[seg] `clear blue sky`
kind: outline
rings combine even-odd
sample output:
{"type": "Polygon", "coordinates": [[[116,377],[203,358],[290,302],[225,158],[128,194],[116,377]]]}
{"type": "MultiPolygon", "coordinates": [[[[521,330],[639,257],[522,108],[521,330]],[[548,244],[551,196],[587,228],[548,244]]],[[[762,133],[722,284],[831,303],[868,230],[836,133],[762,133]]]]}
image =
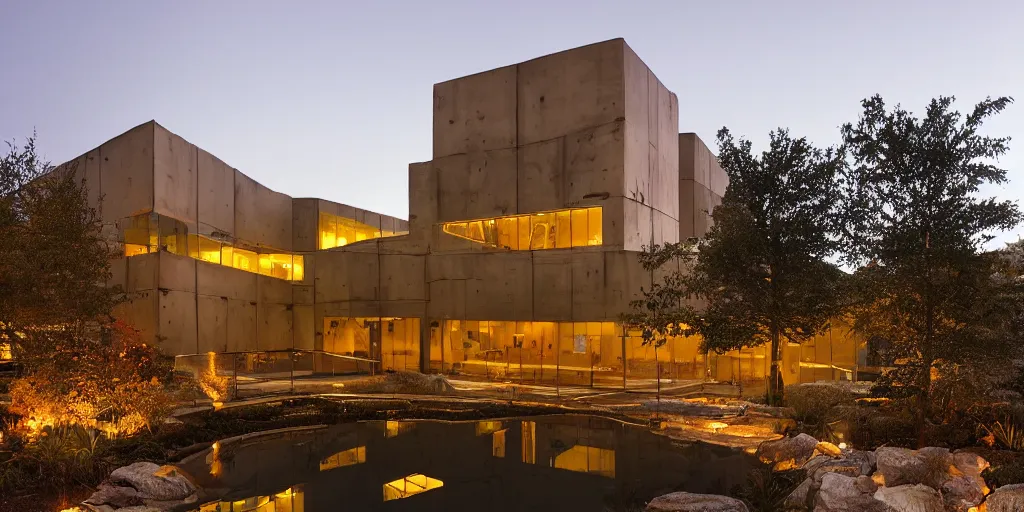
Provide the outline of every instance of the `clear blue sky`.
{"type": "MultiPolygon", "coordinates": [[[[919,112],[933,95],[955,95],[963,111],[988,95],[1012,95],[1019,101],[989,125],[990,134],[1014,136],[1011,153],[1001,163],[1010,170],[1010,184],[986,192],[1016,200],[1024,196],[1024,1],[721,1],[446,1],[141,1],[5,0],[0,6],[0,139],[21,138],[37,129],[41,150],[54,163],[72,158],[137,124],[153,119],[273,189],[295,196],[318,196],[401,217],[407,217],[407,164],[431,158],[432,84],[600,40],[622,36],[680,100],[680,131],[693,131],[710,144],[721,125],[763,144],[770,129],[783,126],[820,144],[835,143],[839,124],[856,118],[860,100],[874,93],[919,112]]],[[[1001,238],[1015,240],[1020,229],[1001,238]]]]}

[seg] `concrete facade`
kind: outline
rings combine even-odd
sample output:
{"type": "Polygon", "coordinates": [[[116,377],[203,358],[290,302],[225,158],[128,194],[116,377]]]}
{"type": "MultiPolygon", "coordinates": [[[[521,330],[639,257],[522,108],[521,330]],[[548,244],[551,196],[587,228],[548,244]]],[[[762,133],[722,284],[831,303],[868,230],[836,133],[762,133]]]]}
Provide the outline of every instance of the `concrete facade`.
{"type": "MultiPolygon", "coordinates": [[[[142,124],[72,161],[111,233],[124,243],[126,257],[114,262],[112,285],[122,285],[132,297],[118,312],[171,355],[299,349],[335,352],[382,361],[384,367],[448,372],[480,361],[487,376],[492,376],[489,358],[500,356],[507,365],[518,348],[520,379],[534,360],[531,376],[540,381],[553,356],[555,380],[563,378],[557,365],[590,365],[592,386],[597,366],[625,383],[626,374],[647,375],[631,359],[659,361],[665,356],[628,343],[617,321],[651,279],[636,260],[643,246],[703,236],[711,224],[710,212],[722,199],[729,180],[706,145],[693,133],[679,133],[678,100],[621,38],[570,50],[434,85],[433,159],[409,165],[409,221],[319,199],[293,198],[265,187],[228,164],[153,122],[142,124]],[[393,338],[391,349],[376,342],[393,338]]],[[[713,363],[692,349],[670,352],[698,375],[713,363]]]]}

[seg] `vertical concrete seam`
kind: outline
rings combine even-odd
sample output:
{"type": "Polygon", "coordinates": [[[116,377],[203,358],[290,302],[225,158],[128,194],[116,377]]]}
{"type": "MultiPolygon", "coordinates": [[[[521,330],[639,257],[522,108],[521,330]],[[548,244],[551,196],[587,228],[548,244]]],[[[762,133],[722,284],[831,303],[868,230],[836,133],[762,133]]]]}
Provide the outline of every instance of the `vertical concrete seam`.
{"type": "MultiPolygon", "coordinates": [[[[192,262],[194,267],[194,298],[195,310],[196,332],[196,354],[200,353],[199,349],[200,345],[200,334],[198,294],[198,268],[199,270],[198,258],[192,262]]],[[[199,147],[192,145],[195,149],[195,172],[196,194],[196,228],[197,232],[196,240],[198,246],[199,240],[199,226],[200,222],[199,207],[200,186],[199,179],[199,161],[198,157],[199,147]]],[[[199,255],[199,249],[197,246],[197,255],[199,255]]]]}

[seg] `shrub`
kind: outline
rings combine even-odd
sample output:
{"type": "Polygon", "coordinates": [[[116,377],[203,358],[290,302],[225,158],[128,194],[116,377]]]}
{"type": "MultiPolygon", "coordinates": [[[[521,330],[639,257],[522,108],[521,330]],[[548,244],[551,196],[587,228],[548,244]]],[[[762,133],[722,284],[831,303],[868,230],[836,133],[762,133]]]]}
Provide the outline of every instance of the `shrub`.
{"type": "Polygon", "coordinates": [[[982,473],[982,476],[988,485],[992,490],[1005,485],[1018,484],[1024,484],[1024,457],[1018,456],[1014,458],[1006,458],[1006,460],[997,460],[997,458],[990,458],[991,466],[982,473]]]}
{"type": "Polygon", "coordinates": [[[847,389],[837,384],[800,384],[788,386],[785,393],[786,405],[792,408],[795,412],[795,419],[804,423],[818,424],[824,421],[829,410],[838,405],[853,403],[853,394],[847,389]]]}
{"type": "Polygon", "coordinates": [[[163,387],[170,375],[170,366],[153,347],[141,342],[136,330],[118,321],[104,327],[100,335],[90,336],[72,333],[55,333],[57,348],[49,362],[39,362],[24,376],[15,380],[11,386],[11,411],[24,417],[28,426],[36,430],[43,425],[76,424],[88,427],[101,427],[110,434],[131,434],[148,427],[168,413],[173,405],[173,399],[163,387]]]}

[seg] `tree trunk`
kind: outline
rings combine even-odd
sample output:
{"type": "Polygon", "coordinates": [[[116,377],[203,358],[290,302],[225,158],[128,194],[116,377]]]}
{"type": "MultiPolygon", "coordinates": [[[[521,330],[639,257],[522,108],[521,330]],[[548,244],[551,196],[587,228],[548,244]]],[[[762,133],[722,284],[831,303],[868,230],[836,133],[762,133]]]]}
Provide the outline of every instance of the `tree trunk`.
{"type": "Polygon", "coordinates": [[[784,385],[782,375],[780,368],[781,352],[780,333],[778,329],[773,325],[771,335],[771,360],[768,391],[768,401],[769,405],[776,406],[781,405],[784,392],[784,385]]]}

